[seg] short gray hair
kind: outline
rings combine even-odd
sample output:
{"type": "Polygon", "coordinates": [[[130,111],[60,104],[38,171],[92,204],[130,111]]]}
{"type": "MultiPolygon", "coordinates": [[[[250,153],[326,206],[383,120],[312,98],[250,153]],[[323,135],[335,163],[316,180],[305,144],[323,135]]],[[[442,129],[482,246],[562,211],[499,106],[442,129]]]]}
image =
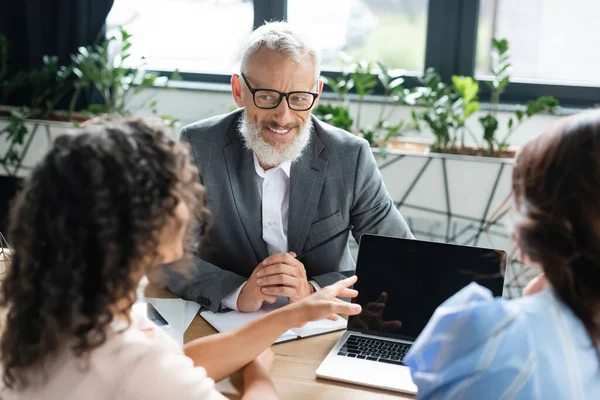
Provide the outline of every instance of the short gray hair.
{"type": "Polygon", "coordinates": [[[320,52],[317,47],[310,45],[307,40],[298,33],[293,31],[292,27],[286,22],[268,22],[263,25],[252,32],[242,50],[240,72],[245,72],[248,64],[252,58],[261,48],[265,47],[283,56],[296,62],[300,62],[305,55],[309,54],[313,56],[315,67],[315,82],[320,76],[320,52]]]}

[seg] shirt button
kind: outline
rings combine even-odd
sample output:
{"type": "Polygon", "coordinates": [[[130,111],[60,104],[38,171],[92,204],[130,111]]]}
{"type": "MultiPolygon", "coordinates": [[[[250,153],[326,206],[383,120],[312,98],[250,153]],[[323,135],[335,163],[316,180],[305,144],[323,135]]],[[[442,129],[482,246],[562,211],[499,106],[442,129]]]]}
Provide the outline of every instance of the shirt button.
{"type": "Polygon", "coordinates": [[[272,189],[273,187],[273,183],[268,183],[267,186],[268,189],[272,189]]]}
{"type": "Polygon", "coordinates": [[[267,226],[273,226],[275,225],[275,221],[271,220],[269,220],[267,224],[269,225],[267,226]]]}

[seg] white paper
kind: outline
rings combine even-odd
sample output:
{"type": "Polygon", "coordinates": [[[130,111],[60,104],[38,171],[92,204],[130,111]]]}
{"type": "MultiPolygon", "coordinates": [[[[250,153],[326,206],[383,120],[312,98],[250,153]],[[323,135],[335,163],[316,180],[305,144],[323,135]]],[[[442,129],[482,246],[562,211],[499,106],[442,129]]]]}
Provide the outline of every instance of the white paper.
{"type": "MultiPolygon", "coordinates": [[[[223,313],[215,313],[208,311],[199,314],[203,318],[217,330],[221,332],[229,331],[239,327],[259,318],[271,311],[287,304],[287,300],[280,297],[277,302],[271,305],[266,303],[260,310],[250,313],[244,313],[236,311],[232,311],[223,313]]],[[[275,343],[312,336],[324,333],[345,329],[347,325],[347,321],[343,318],[339,317],[337,321],[333,321],[325,319],[310,322],[302,327],[290,329],[282,334],[275,342],[275,343]]]]}
{"type": "Polygon", "coordinates": [[[140,300],[152,304],[161,315],[167,320],[169,328],[164,330],[180,345],[183,346],[183,337],[185,332],[200,309],[200,305],[191,301],[187,301],[177,298],[145,298],[140,300]]]}
{"type": "Polygon", "coordinates": [[[168,323],[168,327],[163,327],[163,330],[176,340],[183,347],[183,337],[185,332],[200,309],[200,305],[196,302],[183,300],[179,298],[149,298],[144,296],[144,290],[148,283],[147,279],[144,275],[137,289],[137,294],[138,302],[146,302],[152,304],[168,323]]]}
{"type": "Polygon", "coordinates": [[[190,301],[185,301],[184,316],[185,314],[183,325],[183,331],[185,332],[191,323],[198,313],[201,307],[198,303],[190,301]]]}

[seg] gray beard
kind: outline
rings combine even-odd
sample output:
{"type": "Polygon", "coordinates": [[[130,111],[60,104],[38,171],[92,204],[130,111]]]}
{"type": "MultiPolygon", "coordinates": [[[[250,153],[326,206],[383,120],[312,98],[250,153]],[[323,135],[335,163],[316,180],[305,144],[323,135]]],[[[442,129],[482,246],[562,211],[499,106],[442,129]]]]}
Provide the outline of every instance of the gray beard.
{"type": "Polygon", "coordinates": [[[279,149],[264,140],[261,134],[261,126],[248,120],[245,110],[239,122],[238,128],[244,139],[245,147],[254,152],[261,163],[270,167],[275,167],[286,161],[294,162],[300,158],[310,139],[310,134],[313,124],[310,118],[307,122],[299,127],[297,135],[292,142],[285,149],[279,149]]]}

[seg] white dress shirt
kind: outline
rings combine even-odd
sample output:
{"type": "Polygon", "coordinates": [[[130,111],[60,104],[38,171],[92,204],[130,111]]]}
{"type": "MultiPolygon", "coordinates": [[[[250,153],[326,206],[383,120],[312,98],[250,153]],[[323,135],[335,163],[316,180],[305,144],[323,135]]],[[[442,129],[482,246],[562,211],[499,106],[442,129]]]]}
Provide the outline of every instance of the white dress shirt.
{"type": "MultiPolygon", "coordinates": [[[[256,177],[262,202],[262,237],[267,246],[269,255],[288,252],[288,225],[291,161],[284,162],[277,167],[266,170],[262,168],[255,154],[253,155],[256,177]]],[[[237,310],[237,300],[242,289],[245,284],[245,282],[222,300],[222,306],[230,309],[237,310]]],[[[315,282],[311,280],[310,282],[317,291],[321,287],[315,282]]]]}

